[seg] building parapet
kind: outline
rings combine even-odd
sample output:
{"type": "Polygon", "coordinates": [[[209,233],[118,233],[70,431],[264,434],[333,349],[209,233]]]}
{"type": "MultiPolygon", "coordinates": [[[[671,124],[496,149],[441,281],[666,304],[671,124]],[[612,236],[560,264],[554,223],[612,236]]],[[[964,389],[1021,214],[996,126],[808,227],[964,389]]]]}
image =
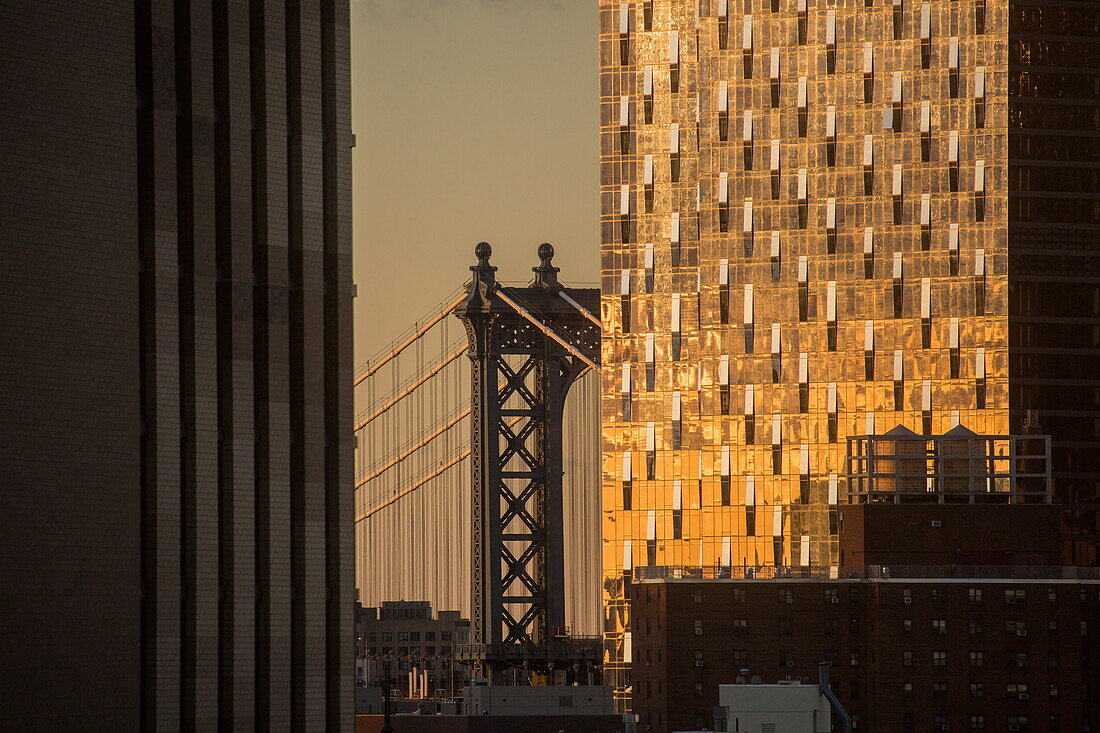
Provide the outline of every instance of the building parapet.
{"type": "Polygon", "coordinates": [[[878,565],[812,566],[791,568],[762,565],[754,566],[665,566],[635,566],[632,577],[633,582],[653,580],[780,580],[913,580],[917,579],[940,580],[1014,581],[1100,581],[1100,567],[1068,566],[943,565],[878,565]]]}

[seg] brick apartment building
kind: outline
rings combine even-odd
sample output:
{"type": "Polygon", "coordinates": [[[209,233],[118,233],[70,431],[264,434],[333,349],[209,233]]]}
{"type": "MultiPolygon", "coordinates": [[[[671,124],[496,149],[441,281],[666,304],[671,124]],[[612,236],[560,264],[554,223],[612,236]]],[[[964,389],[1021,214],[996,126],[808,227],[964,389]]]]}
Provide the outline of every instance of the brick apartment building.
{"type": "Polygon", "coordinates": [[[768,681],[816,677],[818,662],[830,661],[832,686],[853,719],[853,729],[889,733],[915,731],[1087,731],[1100,720],[1096,665],[1100,659],[1100,571],[1058,566],[1057,506],[918,506],[881,504],[844,506],[840,511],[841,551],[848,563],[837,568],[836,579],[743,569],[639,567],[628,592],[632,619],[633,706],[642,733],[710,729],[720,683],[732,683],[744,668],[768,681]]]}
{"type": "Polygon", "coordinates": [[[468,642],[470,621],[460,617],[460,611],[433,611],[429,601],[385,601],[378,608],[356,605],[356,664],[357,684],[373,684],[385,673],[396,680],[395,688],[405,694],[409,690],[406,681],[411,671],[427,675],[427,697],[449,698],[455,696],[468,679],[468,669],[454,659],[454,645],[468,642]]]}

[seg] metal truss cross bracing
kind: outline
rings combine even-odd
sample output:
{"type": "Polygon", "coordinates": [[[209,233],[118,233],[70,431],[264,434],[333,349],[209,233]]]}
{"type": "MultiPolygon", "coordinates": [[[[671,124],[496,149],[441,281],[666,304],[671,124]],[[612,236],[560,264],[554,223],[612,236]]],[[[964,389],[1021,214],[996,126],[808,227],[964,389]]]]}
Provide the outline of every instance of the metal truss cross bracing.
{"type": "Polygon", "coordinates": [[[565,629],[565,577],[563,540],[562,453],[562,423],[566,397],[572,384],[587,368],[598,367],[601,332],[590,313],[599,307],[599,290],[563,288],[552,265],[553,248],[546,244],[539,247],[540,264],[528,288],[504,288],[495,280],[495,268],[489,264],[491,249],[484,242],[475,249],[478,258],[465,300],[454,310],[467,329],[472,366],[471,455],[473,493],[472,643],[460,650],[482,675],[501,682],[506,668],[517,667],[545,675],[556,669],[587,669],[599,659],[599,641],[570,638],[565,629]]]}

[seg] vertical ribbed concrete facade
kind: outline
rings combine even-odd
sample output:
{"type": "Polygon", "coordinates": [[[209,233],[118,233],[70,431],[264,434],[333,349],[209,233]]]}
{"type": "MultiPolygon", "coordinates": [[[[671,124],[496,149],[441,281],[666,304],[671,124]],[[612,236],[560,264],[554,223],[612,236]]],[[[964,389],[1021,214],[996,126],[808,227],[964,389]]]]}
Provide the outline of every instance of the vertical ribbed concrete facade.
{"type": "Polygon", "coordinates": [[[4,472],[5,696],[0,727],[33,731],[89,726],[101,730],[351,730],[353,679],[350,123],[349,7],[346,1],[147,0],[87,3],[44,0],[5,10],[0,51],[5,81],[2,195],[6,239],[0,257],[4,408],[0,417],[4,472]]]}

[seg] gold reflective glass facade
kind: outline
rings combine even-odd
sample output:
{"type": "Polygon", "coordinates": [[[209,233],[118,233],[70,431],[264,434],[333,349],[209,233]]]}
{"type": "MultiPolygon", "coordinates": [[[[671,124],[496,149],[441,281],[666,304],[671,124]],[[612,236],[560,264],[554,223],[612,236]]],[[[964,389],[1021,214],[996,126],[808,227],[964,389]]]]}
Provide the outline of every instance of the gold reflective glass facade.
{"type": "MultiPolygon", "coordinates": [[[[959,423],[983,435],[1019,433],[1056,398],[1059,355],[1094,347],[1077,362],[1072,424],[1060,425],[1054,448],[1079,459],[1060,499],[1095,497],[1098,469],[1084,457],[1100,432],[1096,396],[1085,391],[1097,362],[1091,329],[1100,329],[1095,128],[1095,18],[1078,13],[1092,40],[1052,44],[1050,35],[1073,33],[1067,17],[1087,2],[1024,6],[1002,0],[600,0],[603,353],[603,556],[609,672],[621,689],[629,684],[630,640],[623,584],[633,567],[694,565],[704,577],[773,572],[775,567],[829,577],[838,563],[835,506],[843,500],[847,438],[905,426],[919,434],[943,434],[959,423]],[[1073,142],[1086,181],[1067,193],[1052,162],[1067,154],[1047,134],[1064,136],[1066,125],[1079,127],[1073,142]],[[1038,109],[1071,76],[1079,108],[1053,120],[1038,109]],[[1045,339],[1041,364],[1018,341],[1038,329],[1045,339]],[[1009,296],[1011,285],[1053,303],[1047,312],[1009,296]],[[1056,303],[1060,289],[1073,277],[1080,304],[1056,303]],[[1010,166],[1010,142],[1034,163],[1010,166]],[[1026,244],[1013,251],[1017,219],[1026,244]],[[1050,337],[1042,322],[1065,327],[1050,337]],[[1010,385],[1010,372],[1031,377],[1010,385]],[[1037,197],[1019,196],[1027,182],[1037,197]]],[[[1096,538],[1095,520],[1081,515],[1082,548],[1096,538]]]]}

